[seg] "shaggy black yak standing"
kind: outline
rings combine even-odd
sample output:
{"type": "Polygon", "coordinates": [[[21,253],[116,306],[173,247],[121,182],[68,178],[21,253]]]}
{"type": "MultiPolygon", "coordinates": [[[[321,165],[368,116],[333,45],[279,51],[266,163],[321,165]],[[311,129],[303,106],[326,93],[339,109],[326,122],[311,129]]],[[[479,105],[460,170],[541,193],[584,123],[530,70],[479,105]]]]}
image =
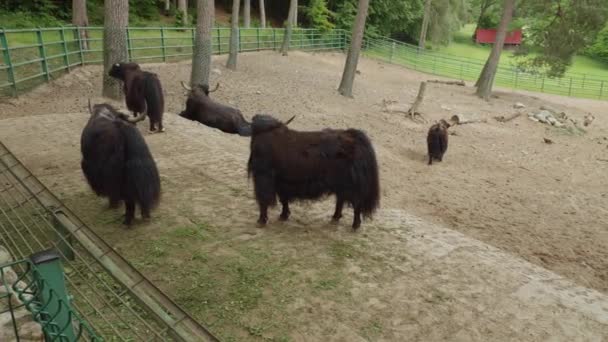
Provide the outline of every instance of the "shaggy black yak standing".
{"type": "Polygon", "coordinates": [[[444,120],[442,118],[439,122],[431,126],[428,132],[427,138],[428,156],[429,159],[428,164],[431,166],[433,159],[437,160],[441,162],[444,155],[447,149],[448,145],[448,132],[447,130],[451,125],[444,120]]]}
{"type": "Polygon", "coordinates": [[[254,181],[255,196],[260,209],[258,223],[261,227],[268,222],[267,208],[275,205],[277,195],[282,205],[281,220],[287,220],[290,214],[289,203],[296,199],[312,200],[331,194],[336,194],[336,204],[333,221],[338,222],[342,216],[344,202],[352,205],[354,212],[353,230],[361,226],[361,216],[370,217],[379,205],[379,197],[380,191],[378,169],[375,153],[370,141],[364,132],[355,129],[341,130],[327,129],[320,131],[302,132],[289,129],[287,125],[293,118],[284,124],[269,115],[255,115],[253,119],[248,172],[254,181]]]}
{"type": "Polygon", "coordinates": [[[111,208],[116,208],[121,200],[125,202],[126,210],[124,224],[131,225],[134,216],[136,203],[140,208],[142,217],[147,220],[150,216],[150,211],[158,204],[161,190],[159,174],[154,160],[143,138],[137,128],[132,124],[125,120],[126,114],[121,113],[108,104],[98,104],[92,107],[89,100],[89,109],[91,116],[83,130],[81,137],[81,150],[82,156],[81,167],[88,183],[94,192],[99,196],[108,197],[111,208]]]}

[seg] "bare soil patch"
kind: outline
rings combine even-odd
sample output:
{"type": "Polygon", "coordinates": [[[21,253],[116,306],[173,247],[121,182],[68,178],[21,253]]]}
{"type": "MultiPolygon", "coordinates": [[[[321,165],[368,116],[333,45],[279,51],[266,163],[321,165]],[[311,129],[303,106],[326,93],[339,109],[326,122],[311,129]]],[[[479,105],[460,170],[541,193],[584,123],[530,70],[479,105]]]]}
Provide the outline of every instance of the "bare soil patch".
{"type": "Polygon", "coordinates": [[[166,134],[145,135],[161,170],[164,195],[152,222],[127,231],[120,226],[121,211],[105,210],[106,202],[95,198],[86,186],[80,168],[79,140],[88,96],[99,100],[102,67],[88,66],[0,106],[0,137],[19,158],[88,223],[185,307],[228,339],[321,340],[330,336],[336,340],[439,340],[457,337],[460,341],[517,340],[531,335],[540,341],[559,332],[565,340],[573,336],[606,337],[605,327],[591,321],[582,326],[556,328],[550,320],[532,327],[543,311],[524,306],[517,309],[506,297],[523,285],[509,280],[508,273],[496,274],[479,260],[453,254],[427,255],[421,259],[415,247],[425,239],[419,224],[402,218],[411,214],[439,226],[447,227],[563,276],[580,286],[608,294],[608,172],[608,127],[605,102],[501,91],[490,103],[474,97],[472,88],[429,83],[420,110],[430,122],[420,126],[401,115],[382,113],[382,99],[392,99],[408,105],[415,99],[419,82],[433,77],[362,58],[356,81],[354,100],[336,94],[344,59],[343,55],[293,52],[286,59],[272,52],[239,55],[239,72],[231,72],[222,67],[226,57],[215,57],[214,65],[222,73],[211,76],[223,85],[212,97],[240,108],[248,119],[255,113],[269,113],[283,119],[298,115],[290,126],[301,130],[351,127],[365,129],[374,144],[381,167],[382,209],[374,221],[364,222],[360,234],[350,233],[350,209],[338,228],[329,224],[334,200],[293,205],[291,222],[277,223],[278,209],[274,210],[268,229],[255,229],[257,210],[246,174],[249,141],[174,116],[184,107],[185,95],[178,82],[189,79],[190,64],[149,64],[144,67],[159,74],[167,95],[166,134]],[[589,110],[597,118],[583,135],[533,122],[524,115],[507,123],[498,123],[492,117],[512,115],[514,102],[522,102],[529,111],[546,104],[580,121],[589,110]],[[449,148],[442,163],[426,166],[426,132],[433,121],[460,113],[471,113],[489,122],[452,127],[449,148]],[[507,314],[520,311],[522,318],[507,314]]]}

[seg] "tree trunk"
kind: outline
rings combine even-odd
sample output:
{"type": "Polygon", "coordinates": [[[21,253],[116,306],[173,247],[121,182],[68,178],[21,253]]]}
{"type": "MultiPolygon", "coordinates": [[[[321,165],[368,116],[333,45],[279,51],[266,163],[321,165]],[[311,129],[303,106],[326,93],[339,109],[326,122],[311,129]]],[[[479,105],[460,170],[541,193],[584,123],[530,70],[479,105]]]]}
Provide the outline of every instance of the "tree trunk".
{"type": "Polygon", "coordinates": [[[88,50],[88,32],[85,28],[89,26],[86,4],[86,0],[72,0],[72,13],[73,11],[72,20],[73,25],[77,27],[78,36],[78,40],[80,44],[81,49],[88,50]]]}
{"type": "Polygon", "coordinates": [[[492,4],[492,0],[484,0],[481,4],[480,10],[480,14],[477,21],[475,29],[473,33],[472,38],[475,42],[476,37],[476,33],[479,28],[481,24],[481,21],[485,14],[487,10],[491,5],[492,4]]]}
{"type": "Polygon", "coordinates": [[[127,40],[127,30],[129,14],[129,5],[128,1],[120,0],[105,0],[104,5],[104,21],[103,44],[103,59],[104,63],[102,95],[113,99],[122,99],[121,85],[119,81],[109,76],[108,73],[112,66],[117,63],[128,61],[127,40]]]}
{"type": "Polygon", "coordinates": [[[168,14],[170,10],[170,6],[171,0],[165,0],[165,14],[168,14]]]}
{"type": "Polygon", "coordinates": [[[295,0],[295,10],[293,18],[293,27],[298,27],[298,0],[295,0]]]}
{"type": "Polygon", "coordinates": [[[236,70],[237,66],[237,58],[239,47],[239,14],[240,0],[233,0],[231,23],[230,45],[229,50],[229,57],[227,61],[226,67],[232,70],[236,70]]]}
{"type": "Polygon", "coordinates": [[[182,16],[182,25],[184,26],[188,26],[188,15],[187,10],[188,6],[187,4],[187,0],[178,0],[178,11],[181,12],[182,16]]]}
{"type": "Polygon", "coordinates": [[[209,79],[211,67],[212,43],[212,37],[211,30],[212,30],[215,8],[213,0],[197,0],[197,22],[195,36],[195,45],[193,50],[192,69],[190,82],[191,86],[202,84],[209,85],[209,79]]]}
{"type": "Polygon", "coordinates": [[[244,1],[243,14],[243,23],[245,28],[250,28],[251,24],[251,0],[242,0],[244,1]]]}
{"type": "Polygon", "coordinates": [[[285,34],[284,32],[284,37],[282,46],[281,51],[283,56],[287,56],[291,39],[294,19],[293,19],[295,15],[297,6],[297,0],[291,0],[289,10],[287,21],[287,26],[285,34]]]}
{"type": "Polygon", "coordinates": [[[420,34],[419,43],[419,50],[423,50],[425,49],[425,45],[428,28],[429,24],[431,8],[431,4],[432,0],[425,0],[425,4],[423,20],[420,34]]]}
{"type": "Polygon", "coordinates": [[[266,20],[265,5],[265,1],[263,0],[259,0],[259,6],[261,27],[266,29],[266,20]]]}
{"type": "Polygon", "coordinates": [[[515,0],[504,0],[503,7],[503,12],[500,24],[497,31],[496,40],[490,55],[476,84],[477,88],[476,94],[483,99],[488,100],[491,94],[493,84],[496,73],[507,32],[507,30],[513,14],[515,4],[515,0]]]}
{"type": "Polygon", "coordinates": [[[352,97],[352,89],[361,48],[365,26],[369,5],[369,0],[359,0],[357,16],[356,16],[352,34],[351,43],[345,65],[341,82],[338,91],[344,96],[352,97]]]}

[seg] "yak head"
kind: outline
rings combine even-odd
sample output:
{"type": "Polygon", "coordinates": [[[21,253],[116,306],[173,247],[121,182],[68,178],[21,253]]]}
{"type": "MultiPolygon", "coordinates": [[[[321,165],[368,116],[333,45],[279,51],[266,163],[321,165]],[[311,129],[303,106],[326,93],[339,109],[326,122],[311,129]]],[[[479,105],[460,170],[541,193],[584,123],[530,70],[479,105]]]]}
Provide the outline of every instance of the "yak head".
{"type": "Polygon", "coordinates": [[[92,100],[88,99],[88,107],[91,118],[98,117],[100,116],[111,120],[119,119],[134,124],[145,119],[145,112],[148,110],[145,108],[144,112],[139,114],[135,117],[131,117],[126,114],[121,112],[111,105],[106,103],[92,105],[91,101],[92,100]]]}
{"type": "Polygon", "coordinates": [[[123,81],[125,80],[127,73],[135,71],[141,70],[138,64],[136,63],[130,62],[132,63],[117,63],[113,65],[108,73],[108,75],[114,78],[119,79],[123,81]]]}
{"type": "Polygon", "coordinates": [[[452,126],[446,121],[447,120],[441,119],[439,122],[439,126],[444,129],[447,129],[452,126]]]}
{"type": "Polygon", "coordinates": [[[270,131],[279,128],[285,127],[291,122],[295,119],[295,115],[285,122],[282,122],[270,115],[264,114],[255,114],[252,119],[252,134],[254,135],[270,131]]]}
{"type": "Polygon", "coordinates": [[[197,91],[202,91],[207,97],[211,93],[217,91],[220,85],[218,81],[215,88],[213,90],[209,90],[209,85],[205,84],[199,84],[197,85],[193,88],[187,85],[185,82],[181,81],[181,84],[183,88],[192,93],[192,92],[197,91]]]}

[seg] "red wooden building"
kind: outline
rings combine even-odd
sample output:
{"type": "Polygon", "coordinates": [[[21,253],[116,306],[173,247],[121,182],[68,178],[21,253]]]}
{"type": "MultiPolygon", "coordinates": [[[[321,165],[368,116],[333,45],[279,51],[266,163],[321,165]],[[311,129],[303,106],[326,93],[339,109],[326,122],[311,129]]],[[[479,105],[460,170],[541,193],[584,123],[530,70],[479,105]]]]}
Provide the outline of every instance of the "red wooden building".
{"type": "MultiPolygon", "coordinates": [[[[476,44],[491,44],[495,43],[497,30],[495,29],[477,29],[476,34],[476,44]]],[[[505,39],[505,45],[520,45],[522,41],[522,30],[518,29],[508,33],[505,39]]]]}

